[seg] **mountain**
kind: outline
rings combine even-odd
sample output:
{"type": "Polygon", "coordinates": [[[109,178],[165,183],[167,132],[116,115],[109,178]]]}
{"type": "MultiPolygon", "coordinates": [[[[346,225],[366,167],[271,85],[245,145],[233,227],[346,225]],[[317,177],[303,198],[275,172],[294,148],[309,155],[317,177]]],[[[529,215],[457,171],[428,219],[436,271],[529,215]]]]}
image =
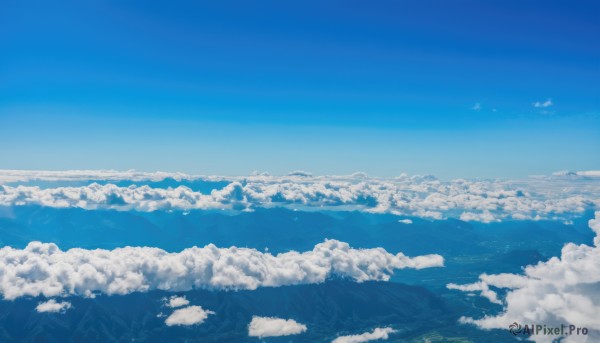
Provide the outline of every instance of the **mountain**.
{"type": "Polygon", "coordinates": [[[568,226],[560,223],[527,221],[484,224],[466,222],[454,219],[430,221],[411,217],[412,224],[401,223],[398,216],[355,212],[319,212],[297,211],[282,208],[258,209],[252,212],[225,213],[221,211],[157,212],[145,212],[105,210],[87,210],[76,208],[53,208],[37,206],[0,207],[0,244],[23,248],[32,240],[57,243],[62,250],[73,247],[110,249],[125,246],[154,246],[170,251],[178,251],[193,246],[203,246],[210,243],[223,247],[234,246],[244,246],[260,249],[268,248],[273,253],[291,250],[306,251],[327,238],[345,241],[356,247],[382,247],[390,251],[401,251],[409,255],[436,253],[446,256],[482,254],[508,251],[512,249],[537,249],[544,255],[556,255],[565,242],[586,243],[591,242],[592,236],[589,230],[579,230],[577,226],[568,226]]]}
{"type": "Polygon", "coordinates": [[[62,342],[151,341],[174,342],[186,341],[205,342],[257,342],[257,339],[248,337],[247,326],[253,315],[291,318],[308,326],[307,333],[288,337],[284,341],[312,342],[329,341],[341,333],[359,333],[378,326],[392,326],[400,330],[399,336],[409,336],[452,324],[458,317],[451,313],[441,299],[423,288],[395,283],[377,282],[354,283],[341,280],[333,280],[322,284],[266,288],[250,291],[217,291],[197,290],[184,293],[190,303],[215,312],[204,323],[187,327],[166,325],[163,317],[156,317],[160,312],[167,316],[174,310],[164,306],[164,298],[173,294],[157,291],[119,296],[108,296],[100,295],[92,299],[75,297],[65,299],[72,303],[72,308],[64,313],[37,313],[34,308],[42,299],[21,298],[14,301],[0,301],[0,342],[62,342]]]}

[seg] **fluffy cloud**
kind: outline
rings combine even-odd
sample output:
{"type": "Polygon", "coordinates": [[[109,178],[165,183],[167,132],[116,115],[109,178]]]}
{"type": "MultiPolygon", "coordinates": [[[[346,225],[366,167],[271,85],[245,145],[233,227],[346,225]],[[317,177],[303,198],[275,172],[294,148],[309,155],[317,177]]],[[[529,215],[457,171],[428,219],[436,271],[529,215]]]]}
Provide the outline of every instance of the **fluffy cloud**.
{"type": "Polygon", "coordinates": [[[68,302],[57,302],[53,299],[38,304],[36,308],[37,313],[38,312],[63,312],[71,308],[71,304],[68,302]]]}
{"type": "MultiPolygon", "coordinates": [[[[570,244],[564,245],[560,257],[554,257],[545,262],[527,266],[522,275],[513,274],[481,275],[478,282],[467,285],[448,284],[448,288],[471,292],[479,292],[491,301],[503,305],[503,310],[500,314],[476,319],[463,317],[460,322],[473,324],[483,329],[506,328],[515,321],[523,325],[537,324],[550,326],[571,325],[585,327],[590,331],[588,336],[569,336],[566,341],[600,340],[600,268],[600,211],[595,213],[595,219],[590,220],[590,227],[596,234],[594,246],[570,244]],[[506,289],[506,296],[500,297],[494,289],[506,289]]],[[[543,336],[539,335],[530,337],[539,342],[549,342],[558,337],[554,336],[543,336]]]]}
{"type": "Polygon", "coordinates": [[[397,332],[397,331],[389,327],[384,328],[376,328],[372,331],[356,335],[340,336],[333,340],[332,343],[358,343],[367,342],[375,340],[384,340],[388,339],[390,334],[397,332]]]}
{"type": "Polygon", "coordinates": [[[173,296],[169,298],[166,304],[168,307],[175,308],[189,305],[189,301],[183,296],[181,297],[177,296],[173,296]]]}
{"type": "Polygon", "coordinates": [[[171,315],[167,317],[165,321],[166,325],[170,326],[181,325],[186,326],[200,324],[206,320],[210,314],[215,314],[212,311],[206,310],[199,306],[190,306],[175,310],[171,315]]]}
{"type": "Polygon", "coordinates": [[[273,337],[293,335],[299,334],[305,332],[307,329],[306,325],[301,324],[291,319],[283,319],[272,317],[265,317],[253,316],[253,317],[248,327],[248,332],[249,336],[262,338],[265,337],[273,337]]]}
{"type": "Polygon", "coordinates": [[[438,255],[426,255],[410,258],[401,253],[394,255],[381,248],[367,249],[353,249],[346,243],[334,240],[328,240],[315,246],[313,250],[302,253],[294,251],[274,255],[247,248],[218,248],[211,244],[201,248],[195,247],[186,249],[178,253],[169,253],[161,249],[146,247],[127,247],[110,250],[97,249],[91,250],[75,248],[62,252],[54,243],[31,242],[24,250],[5,247],[0,249],[0,292],[7,300],[25,296],[44,296],[49,297],[71,295],[93,296],[97,293],[112,294],[125,294],[150,290],[185,291],[197,288],[233,290],[242,289],[254,290],[258,287],[318,283],[334,276],[361,282],[370,280],[387,281],[395,269],[412,268],[416,269],[443,266],[443,258],[438,255]]]}
{"type": "MultiPolygon", "coordinates": [[[[411,176],[403,175],[392,179],[370,178],[365,175],[335,176],[314,176],[296,173],[286,176],[255,175],[242,178],[219,179],[229,184],[206,194],[195,191],[183,185],[175,188],[155,188],[147,185],[139,186],[119,187],[113,184],[102,185],[95,183],[86,186],[44,188],[20,185],[16,186],[0,185],[0,205],[15,206],[33,204],[54,207],[78,207],[92,210],[99,209],[134,210],[140,211],[210,209],[249,210],[259,207],[285,206],[295,208],[346,209],[438,219],[449,217],[458,217],[468,221],[492,222],[506,219],[517,220],[529,220],[549,219],[566,221],[590,208],[599,208],[600,178],[594,176],[600,172],[588,171],[511,181],[492,180],[486,181],[471,181],[459,179],[448,182],[441,181],[431,176],[411,176]]],[[[218,177],[207,177],[193,180],[210,181],[218,177]]],[[[19,177],[15,171],[11,177],[19,177]]],[[[152,174],[149,178],[158,177],[152,174]]]]}
{"type": "Polygon", "coordinates": [[[408,225],[413,224],[413,221],[410,219],[402,219],[397,221],[400,223],[406,224],[408,225]]]}

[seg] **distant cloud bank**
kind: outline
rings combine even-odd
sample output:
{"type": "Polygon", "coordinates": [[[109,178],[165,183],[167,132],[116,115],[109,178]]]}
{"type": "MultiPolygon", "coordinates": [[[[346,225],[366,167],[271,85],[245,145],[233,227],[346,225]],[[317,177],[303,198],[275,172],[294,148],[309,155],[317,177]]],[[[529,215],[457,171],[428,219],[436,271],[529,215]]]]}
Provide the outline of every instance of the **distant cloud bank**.
{"type": "Polygon", "coordinates": [[[361,173],[345,176],[313,176],[309,173],[297,171],[285,176],[271,176],[265,173],[242,177],[194,176],[178,173],[145,173],[133,171],[69,171],[61,172],[0,170],[0,206],[39,205],[53,207],[77,207],[87,209],[106,209],[146,211],[168,210],[183,211],[201,209],[251,210],[255,208],[281,206],[297,208],[309,208],[345,210],[358,210],[375,213],[385,213],[434,219],[453,217],[468,221],[490,222],[506,220],[532,220],[547,219],[567,221],[574,216],[587,210],[600,208],[600,171],[559,172],[549,176],[537,176],[524,180],[463,180],[442,181],[432,176],[409,176],[404,174],[395,178],[374,178],[361,173]],[[188,182],[208,183],[217,181],[226,186],[203,193],[192,189],[188,182]],[[118,186],[113,184],[120,181],[147,182],[140,185],[118,186]],[[64,182],[80,181],[86,185],[66,187],[64,182]],[[51,182],[43,187],[31,185],[37,181],[51,182]],[[167,178],[179,186],[173,188],[171,183],[161,184],[167,178]]]}
{"type": "MultiPolygon", "coordinates": [[[[320,283],[331,277],[338,277],[360,282],[372,280],[387,281],[396,269],[410,268],[417,269],[443,266],[444,260],[440,255],[426,255],[410,258],[401,253],[394,255],[381,248],[367,249],[353,249],[346,243],[334,240],[328,240],[315,246],[313,250],[301,253],[294,251],[274,255],[247,248],[218,248],[212,244],[202,248],[195,247],[186,249],[178,253],[169,253],[158,248],[140,247],[127,247],[110,250],[90,250],[75,248],[62,252],[54,243],[31,242],[24,250],[5,247],[0,249],[0,293],[9,300],[25,296],[41,296],[50,297],[76,295],[90,297],[100,293],[121,295],[152,290],[185,291],[193,289],[250,290],[267,286],[274,287],[288,285],[320,283]]],[[[169,298],[168,307],[179,307],[188,305],[186,298],[169,298]]],[[[56,304],[48,304],[45,309],[54,308],[56,304]]]]}

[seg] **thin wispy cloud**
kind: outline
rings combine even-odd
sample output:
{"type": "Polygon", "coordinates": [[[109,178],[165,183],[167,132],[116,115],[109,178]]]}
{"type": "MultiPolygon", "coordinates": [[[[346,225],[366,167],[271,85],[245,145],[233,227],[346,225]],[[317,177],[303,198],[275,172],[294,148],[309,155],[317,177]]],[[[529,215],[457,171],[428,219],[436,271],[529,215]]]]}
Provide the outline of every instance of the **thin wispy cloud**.
{"type": "Polygon", "coordinates": [[[533,105],[536,108],[547,108],[553,106],[553,104],[552,99],[548,98],[547,100],[542,102],[538,101],[534,102],[533,105]]]}

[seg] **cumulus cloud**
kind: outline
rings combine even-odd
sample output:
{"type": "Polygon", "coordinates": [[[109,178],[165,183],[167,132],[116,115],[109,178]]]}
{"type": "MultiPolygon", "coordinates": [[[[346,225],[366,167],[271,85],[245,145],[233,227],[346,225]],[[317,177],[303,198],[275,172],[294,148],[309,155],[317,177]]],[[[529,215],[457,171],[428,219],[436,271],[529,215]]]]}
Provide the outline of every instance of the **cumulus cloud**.
{"type": "MultiPolygon", "coordinates": [[[[596,234],[594,246],[570,244],[564,245],[560,257],[554,257],[545,262],[527,266],[522,274],[513,274],[481,275],[478,282],[466,285],[449,284],[447,288],[479,293],[491,301],[503,306],[503,311],[497,315],[488,315],[478,319],[466,317],[461,318],[461,322],[475,325],[483,329],[506,328],[515,321],[523,325],[537,324],[550,326],[571,325],[585,327],[590,331],[588,336],[569,336],[566,341],[600,340],[600,270],[600,210],[589,223],[590,227],[596,234]],[[495,290],[506,289],[506,295],[501,298],[495,290]]],[[[543,336],[539,335],[530,337],[539,342],[553,341],[557,336],[543,336]]]]}
{"type": "Polygon", "coordinates": [[[165,322],[167,326],[185,326],[201,324],[207,319],[209,314],[216,314],[212,311],[206,310],[199,306],[190,306],[176,310],[166,318],[165,322]]]}
{"type": "MultiPolygon", "coordinates": [[[[416,269],[443,266],[444,259],[439,255],[426,255],[410,258],[401,253],[394,255],[381,248],[367,249],[353,249],[346,243],[335,240],[327,240],[315,246],[313,250],[301,253],[292,251],[275,255],[248,248],[218,248],[211,244],[202,248],[192,247],[177,253],[169,253],[159,248],[141,247],[127,247],[110,250],[97,249],[91,250],[76,248],[62,252],[54,243],[30,242],[25,249],[0,248],[0,293],[9,300],[24,296],[42,296],[50,297],[72,295],[91,297],[98,293],[111,294],[125,294],[156,289],[175,292],[195,289],[252,290],[258,287],[321,283],[331,277],[338,277],[360,282],[372,280],[387,282],[395,269],[411,268],[416,269]]],[[[183,303],[181,298],[174,303],[183,303]]]]}
{"type": "Polygon", "coordinates": [[[175,308],[189,305],[189,301],[183,296],[173,296],[169,298],[167,303],[166,304],[168,307],[175,308]]]}
{"type": "Polygon", "coordinates": [[[553,106],[553,103],[551,99],[549,97],[547,100],[542,102],[538,101],[537,101],[533,103],[533,106],[537,108],[547,108],[553,106]]]}
{"type": "Polygon", "coordinates": [[[50,312],[54,313],[59,312],[64,312],[70,308],[71,308],[71,303],[67,302],[57,302],[53,299],[38,304],[36,308],[36,311],[41,313],[44,312],[50,312]]]}
{"type": "Polygon", "coordinates": [[[253,316],[253,317],[248,327],[248,332],[249,336],[262,338],[267,337],[273,337],[295,335],[305,332],[307,329],[306,325],[301,324],[292,319],[284,319],[272,317],[265,317],[253,316]]]}
{"type": "Polygon", "coordinates": [[[384,328],[375,328],[373,331],[355,335],[340,336],[333,340],[332,343],[359,343],[372,341],[377,340],[384,340],[388,339],[390,334],[397,332],[397,330],[395,330],[390,327],[386,327],[384,328]]]}
{"type": "Polygon", "coordinates": [[[397,221],[400,223],[405,224],[409,225],[414,223],[413,222],[411,219],[410,219],[402,219],[397,221]]]}
{"type": "Polygon", "coordinates": [[[515,220],[534,220],[547,219],[567,221],[588,209],[600,207],[600,200],[596,197],[600,192],[600,178],[593,176],[600,173],[590,171],[574,173],[575,176],[558,174],[548,177],[535,177],[525,180],[502,180],[472,181],[460,179],[445,182],[430,176],[409,176],[404,174],[393,179],[371,178],[365,175],[333,176],[310,176],[306,174],[286,176],[255,175],[242,178],[231,178],[226,186],[206,194],[195,191],[183,185],[175,188],[155,188],[147,185],[139,186],[120,187],[113,184],[93,184],[77,187],[62,187],[44,188],[20,185],[16,186],[0,185],[0,205],[15,206],[32,204],[53,207],[77,207],[91,210],[102,209],[149,211],[164,210],[223,209],[241,211],[261,207],[282,206],[292,208],[344,209],[436,219],[454,217],[469,221],[492,222],[508,219],[515,220]]]}

